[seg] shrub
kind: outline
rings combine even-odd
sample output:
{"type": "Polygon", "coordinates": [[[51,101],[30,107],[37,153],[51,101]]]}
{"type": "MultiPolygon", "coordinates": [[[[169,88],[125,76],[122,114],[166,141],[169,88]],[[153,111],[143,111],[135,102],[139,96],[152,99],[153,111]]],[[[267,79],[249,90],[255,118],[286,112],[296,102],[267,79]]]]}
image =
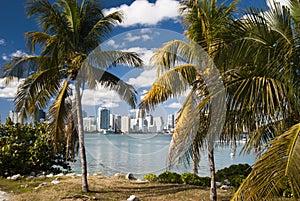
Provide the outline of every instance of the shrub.
{"type": "Polygon", "coordinates": [[[181,177],[182,176],[174,172],[166,171],[162,173],[158,176],[157,181],[161,182],[162,183],[182,183],[181,177]]]}
{"type": "Polygon", "coordinates": [[[16,174],[28,175],[32,172],[38,173],[41,172],[51,173],[55,174],[63,172],[67,172],[71,170],[69,165],[65,159],[65,151],[63,148],[66,146],[60,145],[61,149],[60,149],[55,152],[53,145],[49,138],[47,131],[47,128],[45,124],[36,123],[33,125],[27,125],[15,124],[8,118],[5,124],[0,125],[0,145],[1,149],[0,154],[0,176],[8,176],[16,174]]]}
{"type": "Polygon", "coordinates": [[[239,164],[237,165],[231,165],[230,167],[219,170],[216,173],[216,180],[219,181],[223,181],[226,179],[228,179],[230,181],[231,185],[237,188],[250,173],[252,169],[250,165],[246,164],[239,164]]]}
{"type": "Polygon", "coordinates": [[[196,185],[201,186],[210,186],[210,177],[199,177],[199,176],[192,173],[183,173],[181,176],[182,181],[186,184],[196,185]]]}
{"type": "Polygon", "coordinates": [[[148,174],[144,176],[144,180],[146,180],[152,182],[157,181],[157,176],[153,174],[149,173],[151,174],[148,174]]]}

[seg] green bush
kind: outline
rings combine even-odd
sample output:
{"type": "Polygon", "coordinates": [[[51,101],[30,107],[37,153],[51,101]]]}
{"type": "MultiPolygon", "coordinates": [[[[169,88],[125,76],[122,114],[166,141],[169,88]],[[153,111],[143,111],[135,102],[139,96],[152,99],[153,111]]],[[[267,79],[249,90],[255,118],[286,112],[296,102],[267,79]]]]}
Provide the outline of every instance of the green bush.
{"type": "Polygon", "coordinates": [[[199,177],[199,176],[192,173],[183,173],[181,176],[181,178],[183,182],[183,183],[188,184],[202,186],[210,186],[210,177],[199,177]]]}
{"type": "Polygon", "coordinates": [[[27,175],[33,172],[38,173],[43,172],[56,174],[58,173],[71,171],[69,164],[65,161],[65,150],[63,145],[57,147],[62,147],[55,153],[53,145],[49,139],[49,136],[47,132],[47,128],[45,124],[36,123],[33,125],[27,125],[15,124],[8,118],[5,124],[0,125],[0,176],[10,176],[16,174],[27,175]]]}
{"type": "Polygon", "coordinates": [[[150,173],[150,174],[145,175],[143,179],[151,182],[157,181],[157,176],[155,175],[150,173]]]}
{"type": "Polygon", "coordinates": [[[252,169],[250,165],[246,164],[240,164],[236,165],[231,165],[230,167],[219,170],[216,173],[216,180],[221,182],[227,179],[230,181],[230,185],[231,185],[237,188],[250,173],[252,169]]]}
{"type": "Polygon", "coordinates": [[[181,176],[181,175],[174,172],[166,171],[162,173],[158,176],[157,181],[159,181],[161,183],[182,183],[181,176]]]}

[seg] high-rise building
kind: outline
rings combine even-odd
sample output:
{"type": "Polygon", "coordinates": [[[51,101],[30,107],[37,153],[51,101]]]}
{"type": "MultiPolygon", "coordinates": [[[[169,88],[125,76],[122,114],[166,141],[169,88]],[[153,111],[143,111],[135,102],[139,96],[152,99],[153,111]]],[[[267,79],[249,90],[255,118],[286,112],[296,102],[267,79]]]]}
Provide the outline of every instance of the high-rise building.
{"type": "Polygon", "coordinates": [[[98,124],[97,126],[99,131],[105,129],[109,129],[110,121],[110,113],[109,109],[100,107],[98,109],[98,124]]]}
{"type": "Polygon", "coordinates": [[[168,119],[167,126],[168,130],[173,130],[175,126],[175,121],[174,114],[170,114],[168,115],[168,119]]]}
{"type": "Polygon", "coordinates": [[[110,117],[109,128],[114,130],[115,128],[115,115],[114,114],[110,114],[109,117],[110,117]]]}
{"type": "Polygon", "coordinates": [[[122,116],[121,121],[121,131],[125,133],[129,133],[130,131],[130,116],[122,116]]]}
{"type": "Polygon", "coordinates": [[[157,132],[162,132],[164,127],[164,122],[162,117],[156,117],[152,120],[154,121],[154,126],[156,126],[157,132]]]}

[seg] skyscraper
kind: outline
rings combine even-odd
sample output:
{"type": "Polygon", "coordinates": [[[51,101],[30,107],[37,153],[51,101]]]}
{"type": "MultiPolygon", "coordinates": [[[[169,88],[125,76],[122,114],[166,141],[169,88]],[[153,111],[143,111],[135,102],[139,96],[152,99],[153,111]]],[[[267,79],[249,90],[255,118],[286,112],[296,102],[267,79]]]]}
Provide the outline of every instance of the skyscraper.
{"type": "Polygon", "coordinates": [[[97,125],[98,129],[98,130],[109,129],[110,121],[110,113],[109,109],[101,107],[99,107],[98,110],[98,115],[97,119],[98,127],[97,125]]]}
{"type": "Polygon", "coordinates": [[[175,121],[174,114],[169,114],[168,117],[168,125],[167,126],[168,130],[173,130],[175,126],[175,121]]]}

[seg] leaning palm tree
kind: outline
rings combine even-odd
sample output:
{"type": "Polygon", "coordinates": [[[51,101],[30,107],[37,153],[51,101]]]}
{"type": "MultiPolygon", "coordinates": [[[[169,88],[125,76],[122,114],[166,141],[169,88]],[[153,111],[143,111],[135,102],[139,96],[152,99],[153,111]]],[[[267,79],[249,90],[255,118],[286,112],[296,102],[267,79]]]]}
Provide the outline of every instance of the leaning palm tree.
{"type": "Polygon", "coordinates": [[[86,192],[89,190],[87,179],[87,167],[84,143],[84,139],[81,100],[84,87],[86,83],[90,89],[94,89],[99,85],[103,86],[116,91],[127,103],[134,107],[136,102],[136,93],[133,87],[125,83],[114,75],[106,71],[109,68],[121,64],[125,65],[142,66],[142,61],[136,53],[117,51],[101,51],[99,46],[112,30],[115,24],[122,22],[122,14],[118,11],[105,16],[102,12],[98,1],[91,0],[78,2],[74,0],[59,0],[52,4],[47,0],[34,0],[26,5],[27,14],[29,17],[35,16],[42,31],[32,31],[25,34],[29,47],[34,55],[36,47],[39,44],[40,55],[26,56],[14,59],[6,64],[4,68],[4,74],[8,80],[13,77],[25,78],[18,88],[17,94],[15,98],[15,103],[16,109],[24,119],[33,116],[38,109],[45,109],[54,97],[55,100],[50,107],[47,117],[51,135],[54,144],[61,141],[66,141],[68,148],[75,148],[72,146],[73,139],[78,135],[80,153],[80,157],[82,168],[82,191],[86,192]],[[72,94],[73,90],[75,91],[74,101],[72,94]],[[71,86],[75,85],[75,90],[71,86]]]}
{"type": "MultiPolygon", "coordinates": [[[[226,7],[224,3],[218,5],[216,0],[202,0],[196,1],[188,0],[181,3],[181,12],[184,24],[187,28],[185,33],[190,41],[190,43],[186,43],[182,41],[172,41],[166,44],[158,50],[152,58],[153,64],[158,67],[158,72],[161,74],[154,83],[151,89],[143,100],[140,106],[149,109],[169,98],[180,96],[187,88],[191,87],[190,92],[182,106],[177,119],[177,124],[172,139],[169,152],[169,162],[172,163],[176,160],[189,162],[189,158],[192,158],[197,166],[200,158],[200,149],[204,147],[207,138],[207,143],[209,155],[211,179],[211,200],[217,200],[215,179],[214,178],[215,173],[214,160],[213,156],[215,136],[219,136],[225,112],[225,92],[222,88],[222,84],[217,69],[213,64],[216,59],[215,55],[218,50],[225,45],[228,39],[224,38],[224,33],[232,20],[232,13],[235,9],[236,0],[226,7]],[[188,64],[178,65],[183,61],[188,64]],[[209,122],[212,123],[208,129],[209,122]]],[[[217,68],[222,69],[222,66],[217,68]]]]}

